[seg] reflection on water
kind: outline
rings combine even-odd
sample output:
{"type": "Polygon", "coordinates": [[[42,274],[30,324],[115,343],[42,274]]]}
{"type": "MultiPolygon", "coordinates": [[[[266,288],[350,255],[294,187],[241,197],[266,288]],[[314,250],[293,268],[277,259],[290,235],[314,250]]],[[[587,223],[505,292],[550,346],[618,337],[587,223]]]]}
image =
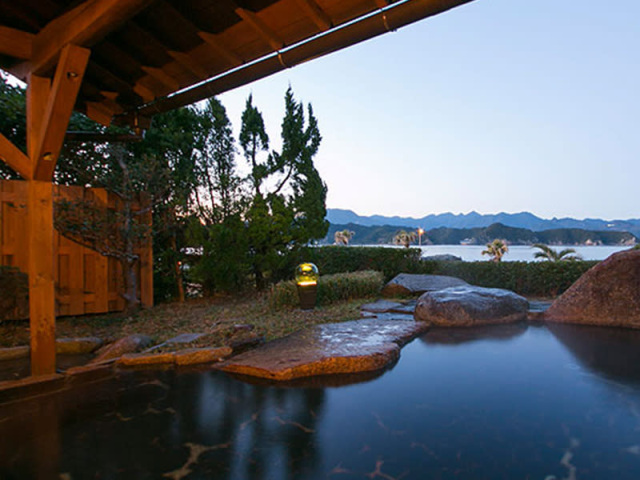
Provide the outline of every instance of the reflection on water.
{"type": "Polygon", "coordinates": [[[94,478],[337,479],[373,478],[388,479],[635,479],[640,477],[640,340],[638,332],[573,326],[538,327],[519,325],[467,330],[434,329],[406,347],[396,367],[376,378],[355,378],[358,383],[346,384],[348,377],[327,387],[317,381],[292,387],[245,383],[215,371],[151,371],[127,373],[115,379],[84,386],[62,395],[0,408],[0,478],[94,478]]]}

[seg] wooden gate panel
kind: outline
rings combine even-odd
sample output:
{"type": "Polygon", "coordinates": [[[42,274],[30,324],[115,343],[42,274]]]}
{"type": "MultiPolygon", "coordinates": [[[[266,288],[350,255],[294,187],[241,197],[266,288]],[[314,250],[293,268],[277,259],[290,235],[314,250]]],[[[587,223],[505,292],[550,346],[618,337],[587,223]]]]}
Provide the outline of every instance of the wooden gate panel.
{"type": "MultiPolygon", "coordinates": [[[[56,256],[56,315],[78,315],[122,311],[126,305],[120,294],[124,290],[121,265],[116,259],[106,257],[57,233],[53,239],[56,256]]],[[[29,257],[28,245],[27,181],[0,181],[0,265],[13,266],[27,273],[29,257]]],[[[137,267],[138,293],[143,306],[153,306],[153,259],[150,233],[135,252],[141,257],[137,267]]],[[[85,189],[81,187],[65,187],[57,186],[57,193],[63,197],[79,199],[92,198],[113,208],[118,205],[117,197],[110,195],[103,189],[85,189]]],[[[142,215],[142,221],[151,225],[151,211],[142,215]]]]}

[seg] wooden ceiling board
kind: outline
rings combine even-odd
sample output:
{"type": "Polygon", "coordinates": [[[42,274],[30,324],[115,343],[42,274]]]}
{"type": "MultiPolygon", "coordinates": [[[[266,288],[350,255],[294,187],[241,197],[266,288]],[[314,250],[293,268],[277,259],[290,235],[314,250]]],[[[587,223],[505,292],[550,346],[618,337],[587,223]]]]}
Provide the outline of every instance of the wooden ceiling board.
{"type": "Polygon", "coordinates": [[[186,21],[185,17],[169,3],[163,1],[159,1],[156,8],[149,10],[135,20],[150,33],[160,39],[170,49],[181,51],[188,51],[194,48],[202,42],[192,24],[186,21]]]}

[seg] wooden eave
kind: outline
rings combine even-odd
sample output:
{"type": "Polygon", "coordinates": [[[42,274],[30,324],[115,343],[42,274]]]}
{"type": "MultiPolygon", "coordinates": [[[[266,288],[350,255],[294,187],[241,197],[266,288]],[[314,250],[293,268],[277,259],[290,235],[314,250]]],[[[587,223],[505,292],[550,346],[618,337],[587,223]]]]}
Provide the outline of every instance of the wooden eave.
{"type": "Polygon", "coordinates": [[[28,73],[51,77],[61,48],[69,42],[92,51],[75,107],[100,123],[128,123],[136,114],[150,115],[202,99],[294,65],[465,3],[469,0],[145,0],[0,0],[0,67],[27,82],[28,73]],[[190,88],[210,81],[209,88],[200,88],[199,93],[188,93],[190,88]],[[367,29],[353,26],[368,21],[367,29]]]}

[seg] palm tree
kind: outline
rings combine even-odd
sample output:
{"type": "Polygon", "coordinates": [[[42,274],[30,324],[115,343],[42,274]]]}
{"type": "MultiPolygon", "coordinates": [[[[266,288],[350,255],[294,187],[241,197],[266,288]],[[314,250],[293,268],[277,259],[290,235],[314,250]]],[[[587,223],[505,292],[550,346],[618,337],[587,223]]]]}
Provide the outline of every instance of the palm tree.
{"type": "Polygon", "coordinates": [[[396,233],[392,242],[397,245],[402,245],[407,248],[409,248],[410,244],[415,241],[416,237],[417,236],[415,232],[411,231],[408,232],[404,230],[401,230],[396,233]]]}
{"type": "Polygon", "coordinates": [[[575,249],[571,248],[564,249],[559,252],[555,250],[544,244],[537,243],[532,246],[540,250],[534,254],[534,258],[540,258],[549,261],[553,262],[564,261],[575,261],[583,259],[579,254],[576,253],[575,249]]]}
{"type": "Polygon", "coordinates": [[[508,252],[508,248],[505,240],[495,239],[491,243],[486,244],[486,250],[481,251],[482,255],[487,255],[491,256],[492,261],[496,262],[500,262],[503,256],[508,252]]]}
{"type": "Polygon", "coordinates": [[[351,239],[355,234],[355,232],[354,232],[347,229],[340,231],[336,231],[334,235],[334,244],[337,245],[348,245],[351,239]]]}

